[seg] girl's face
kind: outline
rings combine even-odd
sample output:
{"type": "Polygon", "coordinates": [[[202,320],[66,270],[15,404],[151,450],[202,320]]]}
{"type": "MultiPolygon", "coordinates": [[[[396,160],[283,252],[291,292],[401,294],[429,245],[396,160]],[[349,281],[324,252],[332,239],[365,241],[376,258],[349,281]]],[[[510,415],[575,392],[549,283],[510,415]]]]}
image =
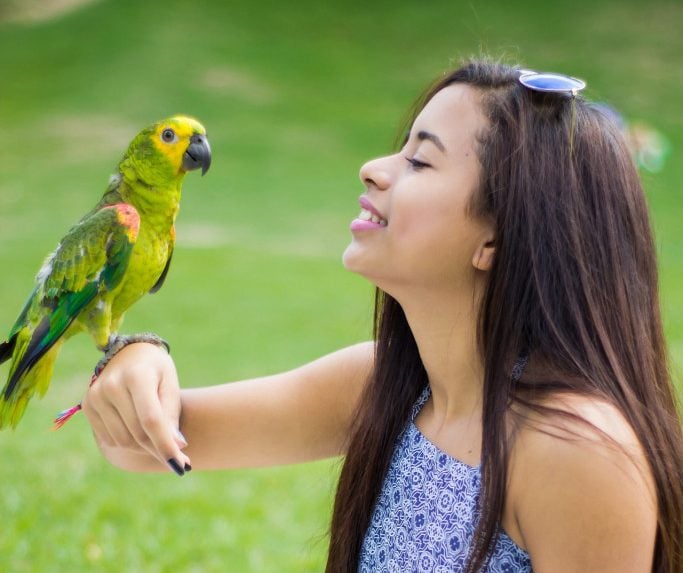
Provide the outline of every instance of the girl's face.
{"type": "Polygon", "coordinates": [[[487,122],[480,109],[479,93],[469,86],[454,84],[439,91],[423,109],[415,120],[405,146],[398,153],[372,160],[361,167],[360,176],[368,191],[360,198],[361,214],[351,223],[352,239],[343,256],[344,265],[350,270],[359,273],[396,298],[407,287],[454,289],[471,288],[477,268],[481,268],[482,246],[492,257],[493,226],[490,222],[477,219],[467,213],[468,202],[479,184],[480,166],[476,149],[478,135],[486,129],[487,122]]]}

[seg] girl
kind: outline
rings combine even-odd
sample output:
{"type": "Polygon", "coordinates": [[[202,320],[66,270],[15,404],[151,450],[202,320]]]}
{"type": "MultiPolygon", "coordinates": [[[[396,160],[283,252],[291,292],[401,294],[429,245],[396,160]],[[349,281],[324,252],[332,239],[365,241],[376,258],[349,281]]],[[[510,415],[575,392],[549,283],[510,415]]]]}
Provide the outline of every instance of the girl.
{"type": "Polygon", "coordinates": [[[556,77],[544,87],[543,76],[485,61],[473,61],[440,79],[425,95],[400,152],[365,163],[359,175],[367,190],[360,198],[360,216],[351,223],[352,240],[344,254],[344,265],[377,285],[375,340],[341,350],[288,373],[219,386],[180,391],[173,362],[163,350],[148,344],[131,344],[112,360],[84,399],[84,408],[103,454],[118,467],[139,471],[162,469],[167,462],[180,474],[193,468],[225,468],[290,463],[345,454],[332,521],[327,571],[397,571],[680,572],[683,568],[683,438],[669,374],[659,310],[655,253],[644,194],[618,127],[576,94],[582,85],[569,77],[556,77]]]}

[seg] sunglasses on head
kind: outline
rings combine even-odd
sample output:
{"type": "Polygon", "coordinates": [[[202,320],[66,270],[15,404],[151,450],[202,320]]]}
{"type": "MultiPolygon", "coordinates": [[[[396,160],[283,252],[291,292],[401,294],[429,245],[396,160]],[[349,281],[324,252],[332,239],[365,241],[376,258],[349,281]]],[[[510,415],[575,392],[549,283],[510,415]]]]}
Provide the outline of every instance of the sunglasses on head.
{"type": "Polygon", "coordinates": [[[529,70],[520,70],[518,81],[527,88],[535,91],[560,94],[574,97],[579,92],[586,87],[586,83],[582,80],[576,78],[561,74],[545,72],[537,72],[529,70]]]}

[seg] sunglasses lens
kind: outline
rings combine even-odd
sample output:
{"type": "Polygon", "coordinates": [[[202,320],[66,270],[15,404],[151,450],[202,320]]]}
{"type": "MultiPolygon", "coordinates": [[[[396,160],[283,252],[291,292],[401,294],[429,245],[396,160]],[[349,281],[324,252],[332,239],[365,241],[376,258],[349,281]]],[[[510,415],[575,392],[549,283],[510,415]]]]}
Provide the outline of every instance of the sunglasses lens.
{"type": "Polygon", "coordinates": [[[564,75],[549,73],[532,73],[522,74],[519,78],[520,83],[532,90],[547,92],[564,93],[575,93],[585,88],[586,84],[582,80],[564,75]]]}

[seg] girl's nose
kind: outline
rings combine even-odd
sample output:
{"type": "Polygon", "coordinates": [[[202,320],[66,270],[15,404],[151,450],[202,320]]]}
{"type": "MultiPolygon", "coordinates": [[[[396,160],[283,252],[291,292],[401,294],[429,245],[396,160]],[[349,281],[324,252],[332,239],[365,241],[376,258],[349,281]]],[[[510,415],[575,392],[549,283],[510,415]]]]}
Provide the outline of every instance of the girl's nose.
{"type": "Polygon", "coordinates": [[[373,189],[382,191],[388,189],[391,183],[391,176],[388,168],[387,157],[380,157],[367,162],[360,168],[359,177],[368,190],[373,189]]]}

